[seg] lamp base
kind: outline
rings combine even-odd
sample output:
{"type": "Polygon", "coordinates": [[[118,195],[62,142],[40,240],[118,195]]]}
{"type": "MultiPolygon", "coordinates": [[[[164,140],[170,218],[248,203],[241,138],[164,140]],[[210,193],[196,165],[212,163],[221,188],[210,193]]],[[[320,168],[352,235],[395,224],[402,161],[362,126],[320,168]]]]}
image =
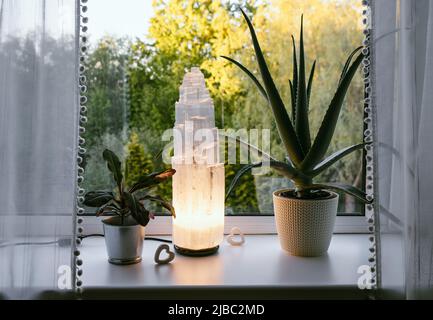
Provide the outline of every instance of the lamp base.
{"type": "Polygon", "coordinates": [[[179,247],[175,245],[174,244],[175,251],[180,254],[185,256],[198,257],[208,256],[214,254],[218,251],[219,247],[220,246],[218,246],[211,248],[196,250],[188,249],[179,247]]]}

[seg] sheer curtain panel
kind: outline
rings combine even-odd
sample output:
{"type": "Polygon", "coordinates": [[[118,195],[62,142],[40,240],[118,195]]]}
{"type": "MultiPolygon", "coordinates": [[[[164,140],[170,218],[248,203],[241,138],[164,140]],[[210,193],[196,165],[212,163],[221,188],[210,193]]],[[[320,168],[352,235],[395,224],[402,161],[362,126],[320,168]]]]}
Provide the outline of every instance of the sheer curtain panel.
{"type": "Polygon", "coordinates": [[[381,253],[380,257],[382,288],[396,292],[406,298],[432,298],[433,278],[433,112],[433,0],[382,0],[371,1],[373,18],[375,103],[376,116],[377,180],[379,190],[377,200],[380,205],[380,224],[375,227],[380,228],[381,253]]]}
{"type": "Polygon", "coordinates": [[[78,117],[77,66],[77,9],[75,0],[0,0],[0,297],[24,299],[44,297],[48,292],[73,289],[73,272],[71,252],[73,247],[76,182],[76,162],[78,117]]]}

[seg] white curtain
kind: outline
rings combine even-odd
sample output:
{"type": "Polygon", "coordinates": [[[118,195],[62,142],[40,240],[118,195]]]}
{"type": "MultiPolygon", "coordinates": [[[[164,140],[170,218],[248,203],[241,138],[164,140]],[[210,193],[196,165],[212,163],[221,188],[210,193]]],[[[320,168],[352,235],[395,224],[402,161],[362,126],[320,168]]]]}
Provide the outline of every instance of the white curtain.
{"type": "Polygon", "coordinates": [[[73,246],[76,179],[76,154],[78,119],[77,67],[76,30],[76,0],[0,0],[0,298],[29,298],[42,297],[47,291],[70,288],[72,275],[71,250],[73,246]]]}
{"type": "Polygon", "coordinates": [[[433,0],[382,0],[372,2],[372,15],[374,45],[373,49],[376,113],[377,171],[378,192],[377,199],[380,204],[380,248],[379,262],[382,286],[386,291],[397,293],[406,298],[432,298],[433,288],[433,0]]]}

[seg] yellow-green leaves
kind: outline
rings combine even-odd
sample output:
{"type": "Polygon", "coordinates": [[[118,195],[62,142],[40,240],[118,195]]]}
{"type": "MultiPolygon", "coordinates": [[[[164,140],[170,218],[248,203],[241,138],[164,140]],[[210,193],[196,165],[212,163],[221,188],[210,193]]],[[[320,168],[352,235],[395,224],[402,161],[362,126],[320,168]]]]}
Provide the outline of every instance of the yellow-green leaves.
{"type": "MultiPolygon", "coordinates": [[[[278,131],[288,156],[288,162],[280,162],[269,156],[262,159],[269,162],[270,167],[294,182],[296,187],[305,191],[321,189],[333,189],[345,192],[367,203],[366,193],[353,186],[334,183],[323,183],[317,184],[313,183],[313,178],[347,155],[362,148],[364,144],[353,145],[336,152],[323,161],[332,140],[346,94],[352,80],[363,58],[363,53],[358,54],[352,63],[352,59],[357,54],[360,48],[353,51],[349,56],[343,68],[337,89],[329,105],[313,144],[311,143],[309,113],[309,106],[311,99],[313,82],[316,66],[316,60],[312,64],[307,81],[306,70],[306,59],[304,45],[303,16],[301,22],[299,48],[299,56],[297,55],[295,40],[292,35],[293,57],[293,77],[289,82],[292,107],[292,120],[288,115],[282,99],[269,70],[253,26],[245,12],[241,10],[242,14],[248,25],[260,73],[262,78],[262,83],[244,66],[231,58],[223,57],[241,69],[255,84],[262,95],[266,98],[272,110],[278,131]]],[[[229,187],[228,196],[242,175],[253,168],[262,166],[262,162],[250,164],[244,167],[236,174],[229,187]]]]}
{"type": "Polygon", "coordinates": [[[238,67],[251,79],[258,89],[264,98],[268,101],[267,93],[259,81],[254,75],[254,74],[247,69],[247,68],[237,61],[229,57],[225,56],[220,56],[223,58],[229,61],[234,64],[238,67]]]}

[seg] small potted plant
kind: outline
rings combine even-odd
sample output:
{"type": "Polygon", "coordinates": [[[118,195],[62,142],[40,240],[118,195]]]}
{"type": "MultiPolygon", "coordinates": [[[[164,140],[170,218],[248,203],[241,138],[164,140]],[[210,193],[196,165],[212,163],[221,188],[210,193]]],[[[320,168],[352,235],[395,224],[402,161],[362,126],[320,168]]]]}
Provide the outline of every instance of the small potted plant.
{"type": "MultiPolygon", "coordinates": [[[[294,189],[277,190],[273,194],[274,210],[277,230],[281,246],[285,250],[294,255],[303,256],[318,256],[327,252],[332,236],[338,204],[338,194],[331,190],[341,191],[351,195],[364,202],[369,202],[364,192],[350,185],[338,183],[315,182],[314,178],[342,158],[356,150],[364,148],[365,144],[361,143],[347,147],[329,156],[325,157],[333,136],[347,90],[363,58],[361,47],[354,50],[349,56],[343,68],[335,94],[324,117],[316,137],[312,143],[310,135],[308,111],[315,66],[315,61],[312,65],[308,80],[306,82],[303,36],[303,17],[301,21],[299,63],[297,58],[294,38],[292,37],[294,55],[293,77],[290,83],[292,116],[290,120],[288,113],[268,68],[253,26],[245,12],[241,10],[249,28],[263,84],[242,64],[226,56],[221,56],[239,67],[255,84],[271,108],[281,140],[284,145],[287,156],[285,161],[280,161],[261,152],[262,158],[276,171],[294,183],[294,189]]],[[[241,169],[234,178],[228,190],[229,195],[241,176],[251,168],[262,166],[262,162],[250,164],[241,169]]]]}
{"type": "Polygon", "coordinates": [[[116,183],[116,188],[115,192],[107,191],[92,191],[85,194],[84,201],[84,205],[98,208],[96,212],[97,216],[109,214],[113,216],[102,220],[107,251],[110,263],[117,264],[131,264],[140,262],[142,253],[143,243],[145,232],[145,227],[154,215],[144,206],[144,201],[153,201],[170,211],[175,218],[175,211],[171,204],[158,195],[149,194],[151,188],[168,179],[174,175],[175,169],[170,169],[141,176],[133,185],[129,186],[124,185],[128,175],[128,169],[126,165],[122,174],[122,165],[119,159],[114,152],[107,149],[103,151],[103,157],[107,164],[108,169],[112,174],[116,183]]]}

